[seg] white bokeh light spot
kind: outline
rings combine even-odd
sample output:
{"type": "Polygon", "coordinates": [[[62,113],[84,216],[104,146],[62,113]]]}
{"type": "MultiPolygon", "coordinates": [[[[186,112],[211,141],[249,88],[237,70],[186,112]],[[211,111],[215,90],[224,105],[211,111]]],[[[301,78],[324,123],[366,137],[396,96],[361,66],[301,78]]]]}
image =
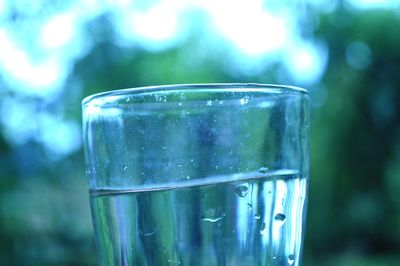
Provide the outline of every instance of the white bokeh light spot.
{"type": "Polygon", "coordinates": [[[63,73],[60,64],[62,63],[56,59],[58,58],[48,58],[38,62],[33,62],[26,51],[15,44],[12,40],[7,32],[3,30],[4,31],[0,31],[0,67],[8,74],[6,78],[15,82],[27,85],[14,86],[15,90],[24,92],[30,94],[40,95],[44,96],[54,92],[59,88],[57,85],[65,73],[63,73]]]}
{"type": "Polygon", "coordinates": [[[67,12],[62,14],[58,14],[49,19],[43,26],[42,30],[40,33],[40,39],[42,44],[44,48],[49,49],[54,49],[62,47],[68,44],[72,39],[74,34],[75,28],[74,22],[75,20],[75,14],[72,12],[67,12]]]}
{"type": "Polygon", "coordinates": [[[326,47],[320,43],[307,43],[300,41],[293,43],[293,44],[288,53],[285,61],[286,67],[293,79],[300,83],[311,84],[319,81],[324,72],[326,67],[327,57],[328,56],[326,47]]]}
{"type": "Polygon", "coordinates": [[[156,5],[149,10],[145,12],[135,11],[132,14],[132,18],[131,25],[134,33],[142,38],[154,41],[161,41],[166,40],[172,38],[176,35],[178,28],[177,15],[177,11],[165,5],[160,4],[156,5]]]}
{"type": "Polygon", "coordinates": [[[253,1],[249,2],[243,1],[233,2],[227,1],[221,4],[221,2],[215,3],[207,2],[202,4],[202,8],[212,16],[215,28],[221,35],[233,43],[238,50],[249,55],[261,55],[277,51],[283,47],[288,37],[287,24],[283,16],[279,16],[266,11],[263,7],[263,1],[253,1]],[[225,8],[229,5],[229,9],[225,8]]]}
{"type": "Polygon", "coordinates": [[[286,36],[285,24],[282,20],[267,13],[261,12],[252,16],[245,17],[239,20],[236,18],[232,18],[232,20],[219,20],[220,26],[220,31],[229,39],[242,51],[250,55],[258,55],[272,52],[281,48],[285,42],[286,36]]]}
{"type": "Polygon", "coordinates": [[[349,0],[345,1],[347,2],[353,6],[359,8],[367,9],[370,8],[395,8],[398,4],[399,3],[398,0],[349,0]]]}

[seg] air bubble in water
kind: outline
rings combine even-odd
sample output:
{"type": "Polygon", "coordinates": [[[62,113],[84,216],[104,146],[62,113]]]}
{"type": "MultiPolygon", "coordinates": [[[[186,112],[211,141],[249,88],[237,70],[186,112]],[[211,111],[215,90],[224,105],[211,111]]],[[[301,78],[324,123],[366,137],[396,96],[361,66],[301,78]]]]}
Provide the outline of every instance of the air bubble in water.
{"type": "Polygon", "coordinates": [[[268,172],[268,168],[266,167],[262,167],[259,169],[259,173],[264,174],[266,174],[268,172]]]}
{"type": "Polygon", "coordinates": [[[259,215],[254,215],[254,217],[257,221],[258,220],[262,217],[259,215]]]}
{"type": "Polygon", "coordinates": [[[124,165],[123,170],[126,171],[128,167],[126,165],[125,167],[124,165]]]}
{"type": "Polygon", "coordinates": [[[206,104],[207,106],[211,106],[212,105],[212,101],[211,100],[207,100],[206,104]]]}
{"type": "Polygon", "coordinates": [[[247,195],[248,191],[248,185],[238,185],[237,187],[236,185],[235,192],[239,197],[245,197],[247,195]]]}
{"type": "Polygon", "coordinates": [[[281,226],[285,223],[286,217],[287,216],[281,213],[279,213],[274,216],[274,221],[280,226],[281,226]]]}

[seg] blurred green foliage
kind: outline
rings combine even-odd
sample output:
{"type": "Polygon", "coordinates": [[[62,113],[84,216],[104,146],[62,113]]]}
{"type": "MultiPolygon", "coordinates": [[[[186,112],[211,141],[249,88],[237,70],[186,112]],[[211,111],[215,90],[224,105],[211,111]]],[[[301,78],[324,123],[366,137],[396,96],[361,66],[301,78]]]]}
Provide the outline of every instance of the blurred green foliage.
{"type": "MultiPolygon", "coordinates": [[[[394,10],[353,10],[340,1],[337,8],[329,13],[309,10],[317,24],[309,38],[322,40],[326,43],[329,53],[328,65],[320,82],[309,85],[312,104],[311,153],[311,174],[307,225],[303,265],[343,265],[347,266],[376,265],[400,265],[400,233],[400,146],[400,14],[394,10]]],[[[40,143],[31,140],[21,144],[11,143],[3,128],[0,137],[0,258],[1,265],[95,265],[96,257],[88,203],[88,195],[81,148],[67,157],[60,158],[48,153],[40,143]]],[[[0,108],[7,108],[6,99],[16,98],[36,106],[35,110],[46,110],[57,114],[64,119],[80,122],[80,100],[85,96],[106,90],[147,85],[209,82],[244,82],[281,83],[303,86],[282,71],[279,62],[256,72],[244,74],[227,70],[224,50],[217,46],[204,55],[201,35],[194,35],[173,48],[152,52],[138,46],[122,46],[114,41],[114,28],[106,14],[86,25],[85,31],[91,43],[87,54],[74,63],[62,93],[42,107],[40,99],[22,97],[10,90],[1,92],[0,108]]]]}
{"type": "MultiPolygon", "coordinates": [[[[398,189],[400,170],[398,158],[400,130],[399,124],[400,114],[400,95],[397,57],[400,58],[400,52],[397,47],[399,30],[395,25],[399,22],[399,16],[392,12],[372,11],[355,14],[343,11],[340,15],[332,14],[322,18],[320,28],[316,34],[328,41],[331,53],[329,65],[322,82],[327,86],[328,94],[327,100],[318,113],[313,125],[312,144],[313,157],[312,164],[313,179],[311,186],[308,244],[316,243],[313,252],[315,257],[335,250],[363,257],[385,254],[396,254],[400,245],[398,201],[393,194],[398,189]],[[372,53],[371,64],[364,69],[355,69],[346,64],[346,46],[353,41],[360,41],[368,44],[372,53]],[[341,25],[337,20],[347,20],[346,25],[341,25]],[[329,230],[325,227],[329,224],[329,230]]],[[[383,261],[374,265],[384,265],[383,261]]]]}

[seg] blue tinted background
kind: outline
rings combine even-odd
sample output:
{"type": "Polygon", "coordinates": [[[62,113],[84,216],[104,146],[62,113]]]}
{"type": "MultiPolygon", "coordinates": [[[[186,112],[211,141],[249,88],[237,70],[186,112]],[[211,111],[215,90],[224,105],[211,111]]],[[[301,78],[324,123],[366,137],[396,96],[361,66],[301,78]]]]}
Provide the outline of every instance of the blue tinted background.
{"type": "Polygon", "coordinates": [[[96,257],[88,203],[87,182],[83,166],[80,101],[84,96],[105,90],[150,85],[208,82],[253,82],[295,85],[307,88],[311,96],[312,125],[311,132],[311,177],[307,229],[303,260],[305,265],[398,265],[400,245],[400,119],[400,5],[393,0],[224,1],[177,0],[143,1],[69,1],[0,1],[0,258],[3,265],[96,265],[96,257]]]}

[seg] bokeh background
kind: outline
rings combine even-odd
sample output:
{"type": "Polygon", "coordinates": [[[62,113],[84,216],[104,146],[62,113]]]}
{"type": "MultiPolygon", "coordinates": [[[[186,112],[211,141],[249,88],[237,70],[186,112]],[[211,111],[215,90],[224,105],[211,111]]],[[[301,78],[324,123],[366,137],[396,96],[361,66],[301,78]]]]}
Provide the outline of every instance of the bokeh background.
{"type": "Polygon", "coordinates": [[[97,265],[88,199],[87,182],[84,172],[81,133],[80,100],[89,94],[114,89],[139,86],[181,83],[226,82],[251,82],[288,84],[307,88],[311,96],[312,125],[311,130],[311,176],[307,228],[303,260],[304,266],[323,265],[345,266],[400,265],[400,3],[396,0],[263,0],[213,0],[153,0],[84,1],[4,0],[0,2],[0,265],[97,265]]]}

